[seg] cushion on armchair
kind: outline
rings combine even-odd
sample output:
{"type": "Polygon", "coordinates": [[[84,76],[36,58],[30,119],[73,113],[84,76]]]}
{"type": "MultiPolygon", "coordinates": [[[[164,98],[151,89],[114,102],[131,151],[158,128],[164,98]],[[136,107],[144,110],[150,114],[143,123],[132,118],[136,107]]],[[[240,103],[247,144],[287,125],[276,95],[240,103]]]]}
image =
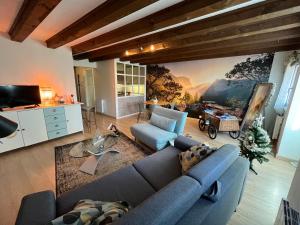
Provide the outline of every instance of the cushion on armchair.
{"type": "Polygon", "coordinates": [[[155,113],[152,113],[150,121],[150,125],[151,124],[155,126],[160,128],[169,132],[174,132],[176,124],[176,120],[167,118],[167,117],[162,116],[155,113]]]}
{"type": "Polygon", "coordinates": [[[176,133],[166,131],[151,124],[147,123],[139,123],[141,124],[136,124],[131,127],[131,132],[134,137],[149,147],[155,150],[161,150],[169,145],[169,140],[173,140],[177,137],[176,133]]]}

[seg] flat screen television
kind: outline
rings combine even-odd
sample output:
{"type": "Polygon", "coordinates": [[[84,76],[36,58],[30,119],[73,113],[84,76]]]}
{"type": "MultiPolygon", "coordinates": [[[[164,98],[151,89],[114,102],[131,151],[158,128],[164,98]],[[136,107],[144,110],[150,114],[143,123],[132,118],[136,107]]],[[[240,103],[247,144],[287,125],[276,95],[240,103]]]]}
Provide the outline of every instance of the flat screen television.
{"type": "Polygon", "coordinates": [[[39,86],[35,85],[26,86],[24,85],[0,85],[0,109],[7,108],[11,108],[19,106],[37,105],[41,104],[41,100],[39,86]]]}

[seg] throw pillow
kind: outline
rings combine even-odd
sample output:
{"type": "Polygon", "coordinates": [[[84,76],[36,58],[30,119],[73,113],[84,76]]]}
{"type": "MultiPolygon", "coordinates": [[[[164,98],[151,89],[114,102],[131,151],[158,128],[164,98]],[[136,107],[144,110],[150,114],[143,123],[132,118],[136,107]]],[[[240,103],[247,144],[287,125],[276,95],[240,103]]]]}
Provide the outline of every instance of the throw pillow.
{"type": "Polygon", "coordinates": [[[177,120],[172,119],[159,115],[155,113],[152,113],[150,121],[150,125],[151,124],[162,129],[170,132],[174,132],[176,125],[177,120]]]}
{"type": "Polygon", "coordinates": [[[129,203],[120,201],[114,202],[110,202],[94,201],[87,199],[85,200],[80,200],[76,205],[72,211],[61,216],[51,221],[48,225],[67,225],[90,224],[95,224],[108,225],[112,224],[112,222],[116,220],[128,212],[129,208],[129,203]]]}
{"type": "Polygon", "coordinates": [[[198,145],[192,146],[190,149],[184,152],[182,152],[179,154],[179,158],[182,168],[182,173],[184,174],[192,167],[198,163],[209,155],[214,151],[217,149],[213,148],[210,148],[209,145],[205,144],[200,144],[198,145]]]}

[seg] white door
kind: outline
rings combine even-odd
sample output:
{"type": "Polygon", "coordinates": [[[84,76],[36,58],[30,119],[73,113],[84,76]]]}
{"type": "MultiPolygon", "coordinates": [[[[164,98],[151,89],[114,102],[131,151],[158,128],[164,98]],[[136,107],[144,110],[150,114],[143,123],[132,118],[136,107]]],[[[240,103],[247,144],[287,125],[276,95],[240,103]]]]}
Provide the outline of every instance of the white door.
{"type": "Polygon", "coordinates": [[[24,147],[24,144],[20,127],[20,124],[19,124],[17,112],[1,112],[0,115],[17,123],[18,123],[18,127],[16,131],[14,133],[7,137],[3,138],[0,139],[0,153],[15,149],[22,147],[24,147]]]}
{"type": "Polygon", "coordinates": [[[31,109],[33,110],[29,110],[19,111],[18,114],[19,120],[25,146],[27,146],[41,142],[48,140],[47,132],[46,127],[43,110],[41,109],[31,109]]]}
{"type": "Polygon", "coordinates": [[[81,106],[78,104],[73,105],[65,106],[65,113],[66,117],[68,134],[70,134],[83,131],[83,125],[82,121],[81,106]]]}

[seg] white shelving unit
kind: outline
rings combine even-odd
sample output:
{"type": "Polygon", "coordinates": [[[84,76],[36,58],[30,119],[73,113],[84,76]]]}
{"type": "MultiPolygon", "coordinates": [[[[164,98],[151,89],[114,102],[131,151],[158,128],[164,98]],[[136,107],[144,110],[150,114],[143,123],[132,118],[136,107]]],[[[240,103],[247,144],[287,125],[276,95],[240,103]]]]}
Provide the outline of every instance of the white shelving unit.
{"type": "Polygon", "coordinates": [[[95,77],[95,86],[97,107],[97,111],[106,115],[108,115],[116,118],[120,118],[136,114],[138,113],[138,104],[146,100],[146,66],[119,61],[118,59],[109,60],[98,62],[97,65],[98,65],[97,70],[95,77]]]}

